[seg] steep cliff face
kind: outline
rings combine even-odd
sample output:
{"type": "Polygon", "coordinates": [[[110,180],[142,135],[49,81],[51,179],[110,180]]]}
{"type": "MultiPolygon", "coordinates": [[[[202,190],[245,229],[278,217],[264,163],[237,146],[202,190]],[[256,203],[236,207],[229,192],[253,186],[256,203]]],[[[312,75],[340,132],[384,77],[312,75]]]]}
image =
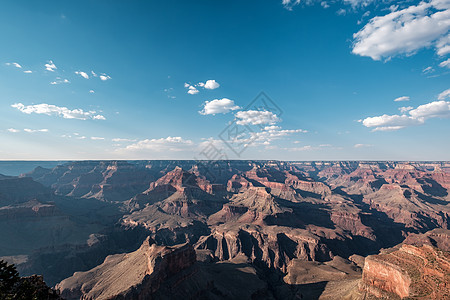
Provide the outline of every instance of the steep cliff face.
{"type": "Polygon", "coordinates": [[[180,245],[172,247],[162,246],[158,246],[150,243],[148,238],[137,251],[131,253],[109,256],[105,259],[104,263],[89,271],[85,272],[77,272],[71,277],[64,280],[55,287],[65,299],[84,299],[88,300],[115,299],[135,299],[136,296],[140,299],[152,299],[152,295],[158,290],[162,282],[181,271],[192,266],[196,260],[195,250],[188,244],[180,245]]]}
{"type": "MultiPolygon", "coordinates": [[[[100,263],[108,254],[129,251],[142,242],[142,235],[149,236],[159,245],[169,246],[189,242],[200,253],[206,253],[216,270],[229,267],[239,272],[240,266],[260,268],[283,278],[286,271],[291,285],[318,284],[310,276],[332,281],[334,276],[347,281],[340,268],[348,265],[348,259],[353,255],[366,256],[401,243],[405,238],[416,246],[428,245],[442,247],[449,244],[442,233],[415,237],[412,232],[424,233],[435,228],[449,228],[449,183],[450,165],[446,163],[384,162],[291,162],[269,161],[227,161],[207,162],[185,161],[134,161],[128,162],[98,161],[68,163],[50,170],[38,169],[28,175],[50,187],[63,201],[49,203],[26,196],[17,201],[8,199],[16,204],[6,205],[0,208],[0,218],[11,220],[14,215],[11,207],[28,218],[34,215],[39,217],[39,225],[50,215],[70,211],[77,211],[67,219],[96,224],[117,224],[114,228],[123,233],[120,237],[129,241],[127,248],[99,242],[97,259],[80,269],[79,264],[89,255],[75,251],[76,245],[67,245],[65,252],[41,254],[47,259],[30,261],[30,271],[42,260],[50,265],[53,257],[69,268],[70,272],[63,273],[65,277],[77,270],[86,270],[100,263]],[[107,211],[111,206],[120,207],[120,213],[115,210],[108,222],[93,211],[107,211]],[[341,258],[346,262],[337,269],[330,264],[341,258]],[[311,276],[301,275],[302,270],[307,270],[311,276]],[[140,232],[135,235],[125,234],[130,232],[140,232]],[[101,208],[98,203],[109,206],[101,208]]],[[[392,287],[406,287],[408,273],[377,261],[379,268],[392,268],[398,271],[396,278],[403,281],[392,287]]],[[[87,226],[83,243],[90,234],[98,233],[100,229],[87,226]]],[[[253,276],[257,287],[250,295],[265,289],[257,277],[253,276]]],[[[230,291],[229,286],[221,285],[222,295],[240,295],[230,291]]],[[[57,228],[70,228],[70,223],[55,223],[57,228]]],[[[178,275],[199,279],[204,278],[197,274],[178,275]]],[[[219,289],[219,284],[204,280],[208,285],[219,289]]],[[[62,280],[62,274],[52,278],[52,283],[62,280]]],[[[67,236],[65,231],[61,230],[54,237],[67,236]]],[[[108,238],[109,232],[103,232],[106,241],[116,241],[108,238]]],[[[203,270],[207,277],[216,272],[203,270]]],[[[348,283],[354,285],[356,279],[352,277],[348,283]]],[[[399,290],[390,293],[407,293],[399,290]]],[[[5,222],[0,231],[10,223],[5,222]]],[[[198,290],[210,289],[203,286],[198,290]]],[[[302,293],[307,299],[309,293],[302,293]]]]}
{"type": "Polygon", "coordinates": [[[222,225],[217,227],[210,235],[201,237],[194,247],[197,249],[206,249],[211,251],[214,257],[220,260],[227,260],[243,255],[253,262],[271,268],[286,271],[287,266],[291,260],[298,259],[308,261],[325,261],[331,259],[332,254],[325,244],[321,242],[320,238],[304,230],[292,229],[286,232],[283,227],[273,226],[269,226],[264,228],[254,225],[245,225],[237,227],[222,225]]]}
{"type": "Polygon", "coordinates": [[[417,297],[425,299],[444,299],[450,295],[450,253],[438,249],[431,246],[426,245],[419,247],[404,244],[398,249],[392,252],[366,257],[360,289],[371,295],[378,297],[384,297],[397,296],[401,298],[410,297],[417,297]]]}

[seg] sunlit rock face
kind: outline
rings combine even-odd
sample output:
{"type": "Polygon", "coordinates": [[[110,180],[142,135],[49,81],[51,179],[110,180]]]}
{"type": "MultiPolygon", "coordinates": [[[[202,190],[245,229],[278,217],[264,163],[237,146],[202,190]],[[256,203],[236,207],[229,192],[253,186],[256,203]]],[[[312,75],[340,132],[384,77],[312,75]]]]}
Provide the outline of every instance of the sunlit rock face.
{"type": "Polygon", "coordinates": [[[395,295],[401,298],[412,297],[423,297],[429,299],[445,299],[450,293],[450,288],[449,284],[450,276],[450,253],[441,250],[432,246],[425,245],[420,247],[404,244],[397,250],[388,253],[366,257],[362,278],[361,289],[372,295],[379,297],[387,297],[395,295]]]}
{"type": "Polygon", "coordinates": [[[86,272],[77,272],[71,277],[64,280],[55,287],[65,299],[87,299],[91,300],[98,299],[136,299],[137,296],[141,299],[151,299],[152,295],[159,290],[161,284],[172,276],[192,266],[196,260],[195,250],[188,244],[171,247],[163,246],[157,246],[146,239],[139,249],[131,253],[108,256],[102,264],[93,269],[86,272]]]}
{"type": "MultiPolygon", "coordinates": [[[[4,197],[0,197],[0,221],[23,220],[14,224],[26,224],[27,240],[33,247],[21,252],[17,249],[8,249],[6,243],[0,246],[11,259],[17,259],[16,255],[26,255],[28,260],[17,267],[26,275],[41,274],[53,285],[77,272],[90,272],[102,263],[108,255],[134,252],[148,236],[150,244],[165,248],[187,243],[202,259],[194,264],[197,269],[183,284],[196,286],[200,278],[211,278],[227,269],[239,276],[244,268],[254,288],[248,294],[279,298],[292,297],[314,298],[319,287],[324,297],[358,298],[362,295],[386,292],[399,296],[412,293],[415,282],[401,267],[386,263],[374,256],[393,247],[397,250],[401,242],[416,247],[430,246],[443,250],[448,249],[449,205],[449,187],[450,169],[446,163],[386,162],[289,162],[267,161],[222,161],[207,163],[215,168],[205,169],[205,162],[187,161],[92,161],[67,163],[51,169],[38,168],[20,178],[0,177],[0,192],[5,190],[4,197]],[[368,261],[364,288],[359,288],[366,256],[368,261]],[[48,240],[42,238],[44,232],[51,233],[48,240]]],[[[219,290],[225,295],[239,294],[231,284],[204,279],[196,292],[207,293],[219,290]]],[[[2,226],[3,237],[12,236],[12,227],[2,226]]],[[[165,282],[156,294],[170,287],[165,282]]],[[[175,276],[187,276],[184,270],[175,276]]]]}

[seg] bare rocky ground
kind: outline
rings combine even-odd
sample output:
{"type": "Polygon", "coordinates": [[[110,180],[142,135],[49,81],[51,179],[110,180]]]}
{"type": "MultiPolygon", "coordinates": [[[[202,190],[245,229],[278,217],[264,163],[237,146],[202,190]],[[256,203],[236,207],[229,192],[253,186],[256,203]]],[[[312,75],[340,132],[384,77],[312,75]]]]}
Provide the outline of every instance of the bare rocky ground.
{"type": "Polygon", "coordinates": [[[289,162],[267,161],[220,161],[200,164],[194,161],[128,161],[70,162],[51,169],[38,168],[19,177],[0,177],[0,220],[3,239],[0,243],[0,256],[16,262],[22,275],[43,274],[47,284],[56,286],[69,299],[136,299],[144,297],[148,299],[251,299],[256,297],[271,299],[367,299],[379,297],[408,297],[426,299],[446,299],[437,291],[447,287],[433,281],[435,277],[448,283],[448,260],[450,199],[450,162],[289,162]],[[401,293],[379,283],[386,272],[398,272],[404,280],[401,293]],[[417,292],[421,281],[427,282],[425,296],[417,292]],[[390,257],[410,257],[395,265],[390,257]],[[412,270],[409,266],[412,260],[422,267],[412,270]],[[182,260],[172,259],[180,253],[186,253],[182,260]],[[383,269],[387,260],[391,269],[383,269]],[[420,249],[406,253],[403,249],[420,249]]]}

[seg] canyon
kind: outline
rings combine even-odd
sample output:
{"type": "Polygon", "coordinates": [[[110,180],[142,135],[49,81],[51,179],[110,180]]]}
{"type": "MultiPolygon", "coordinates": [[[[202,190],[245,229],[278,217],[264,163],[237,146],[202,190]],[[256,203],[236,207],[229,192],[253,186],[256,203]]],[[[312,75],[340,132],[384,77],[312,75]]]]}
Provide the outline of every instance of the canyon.
{"type": "Polygon", "coordinates": [[[213,161],[153,160],[147,161],[92,161],[64,162],[51,168],[37,167],[18,176],[0,175],[0,221],[1,227],[0,258],[16,265],[22,277],[38,273],[66,299],[171,299],[192,298],[215,299],[355,299],[399,298],[444,299],[449,288],[450,202],[450,162],[347,161],[301,162],[239,160],[235,161],[213,161]]]}

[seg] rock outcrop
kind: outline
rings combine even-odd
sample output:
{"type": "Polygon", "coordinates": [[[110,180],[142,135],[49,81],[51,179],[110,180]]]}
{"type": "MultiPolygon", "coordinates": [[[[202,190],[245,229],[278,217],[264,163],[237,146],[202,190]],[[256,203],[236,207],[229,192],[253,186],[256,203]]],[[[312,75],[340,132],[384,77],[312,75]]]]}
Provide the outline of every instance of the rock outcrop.
{"type": "Polygon", "coordinates": [[[185,244],[172,247],[164,246],[158,246],[150,242],[148,237],[139,249],[131,253],[108,256],[102,264],[93,269],[86,272],[77,272],[71,277],[64,280],[56,286],[62,297],[69,299],[84,299],[88,300],[115,299],[152,299],[152,295],[157,292],[163,282],[172,276],[190,267],[195,263],[196,259],[195,251],[189,244],[185,244]]]}
{"type": "MultiPolygon", "coordinates": [[[[76,239],[64,239],[68,243],[57,250],[48,240],[42,239],[52,246],[39,250],[27,264],[27,271],[39,270],[54,283],[78,271],[86,271],[101,263],[107,255],[126,252],[137,248],[144,236],[148,236],[160,247],[171,247],[189,242],[204,259],[166,279],[153,295],[161,297],[173,286],[184,286],[175,294],[181,298],[212,294],[231,299],[240,293],[227,284],[223,284],[214,274],[227,270],[254,282],[254,288],[245,296],[252,297],[260,295],[282,298],[277,291],[279,286],[298,291],[305,298],[318,298],[319,292],[332,298],[335,288],[341,289],[340,297],[357,297],[357,283],[360,270],[353,269],[355,260],[362,269],[364,257],[378,253],[383,248],[391,248],[403,242],[419,248],[429,246],[447,249],[449,244],[446,232],[450,225],[450,164],[446,162],[371,162],[345,161],[309,162],[241,161],[94,161],[65,163],[52,169],[39,168],[23,177],[33,177],[42,186],[29,178],[0,177],[0,194],[3,181],[33,184],[41,196],[34,196],[18,189],[0,199],[0,219],[6,220],[0,231],[15,232],[9,226],[17,213],[33,221],[33,235],[40,236],[37,232],[52,232],[40,226],[50,219],[60,230],[54,234],[55,239],[69,236],[66,231],[80,233],[83,245],[75,244],[76,239]],[[67,267],[64,274],[51,269],[52,259],[67,267]],[[336,282],[342,282],[351,292],[343,291],[336,282]],[[241,269],[248,270],[252,275],[241,275],[241,269]],[[44,270],[45,261],[50,266],[44,270]],[[322,283],[313,279],[323,279],[322,283]]],[[[395,288],[406,287],[407,278],[411,279],[409,294],[415,282],[407,271],[382,263],[372,257],[367,260],[388,273],[387,266],[398,271],[395,288]]],[[[100,275],[108,278],[106,267],[113,269],[128,257],[123,256],[114,264],[103,265],[100,275]]],[[[389,292],[398,296],[406,294],[404,289],[389,292]]],[[[141,289],[146,281],[133,276],[141,289]]],[[[92,286],[85,290],[89,293],[101,293],[92,286]]],[[[15,249],[9,249],[9,254],[23,254],[15,249]]]]}
{"type": "Polygon", "coordinates": [[[450,293],[450,253],[444,251],[434,247],[426,245],[419,247],[404,244],[399,249],[378,255],[370,256],[366,258],[362,277],[362,282],[360,288],[368,294],[377,297],[398,297],[402,298],[411,297],[413,298],[418,297],[424,299],[446,299],[450,293]]]}

